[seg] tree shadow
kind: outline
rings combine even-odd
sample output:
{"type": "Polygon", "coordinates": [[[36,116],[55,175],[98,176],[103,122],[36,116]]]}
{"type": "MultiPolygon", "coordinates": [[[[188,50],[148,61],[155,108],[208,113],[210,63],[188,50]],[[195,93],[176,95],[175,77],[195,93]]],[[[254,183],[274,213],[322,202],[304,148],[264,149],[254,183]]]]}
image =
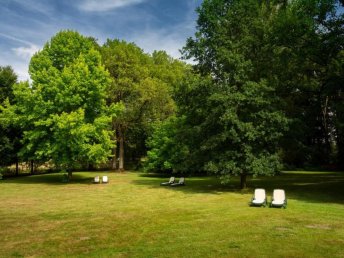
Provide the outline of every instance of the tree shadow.
{"type": "MultiPolygon", "coordinates": [[[[239,189],[239,182],[237,178],[233,178],[229,184],[225,185],[221,184],[219,179],[213,177],[205,176],[189,177],[185,177],[185,186],[177,186],[173,187],[169,186],[161,186],[160,183],[167,182],[170,180],[165,176],[167,175],[159,174],[156,176],[153,174],[143,174],[139,176],[140,179],[133,180],[133,184],[142,185],[146,186],[150,188],[154,188],[158,189],[159,188],[174,191],[182,191],[188,193],[199,193],[220,194],[224,192],[228,192],[247,193],[248,189],[243,190],[239,189]]],[[[175,176],[176,178],[176,182],[178,182],[180,177],[175,176]]]]}
{"type": "Polygon", "coordinates": [[[240,183],[238,177],[233,177],[228,185],[222,185],[219,179],[214,177],[193,177],[185,179],[186,185],[177,187],[164,186],[160,186],[160,182],[167,182],[168,178],[163,178],[159,175],[155,177],[153,174],[140,176],[141,179],[134,180],[133,183],[139,185],[144,185],[151,188],[163,188],[169,191],[181,191],[186,193],[195,194],[199,193],[220,194],[225,192],[229,192],[241,194],[253,194],[254,188],[263,188],[267,191],[268,201],[270,201],[274,189],[284,189],[288,199],[293,199],[300,200],[311,203],[333,203],[344,204],[344,172],[298,172],[284,172],[276,176],[268,177],[248,178],[248,188],[243,190],[239,189],[240,183]]]}
{"type": "Polygon", "coordinates": [[[11,177],[0,181],[0,184],[39,184],[56,185],[77,184],[93,184],[93,179],[95,178],[91,175],[87,176],[84,175],[86,174],[78,174],[77,172],[73,172],[73,174],[72,179],[68,182],[64,182],[64,180],[63,173],[54,173],[35,175],[26,176],[18,177],[11,177]]]}

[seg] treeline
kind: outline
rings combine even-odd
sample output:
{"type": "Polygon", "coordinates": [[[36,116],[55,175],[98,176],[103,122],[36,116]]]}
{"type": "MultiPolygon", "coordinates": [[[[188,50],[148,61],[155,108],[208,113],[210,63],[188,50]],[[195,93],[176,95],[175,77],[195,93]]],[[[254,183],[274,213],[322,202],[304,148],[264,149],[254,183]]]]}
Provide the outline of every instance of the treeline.
{"type": "Polygon", "coordinates": [[[135,44],[117,40],[109,40],[100,47],[94,38],[84,36],[74,31],[61,31],[54,36],[43,48],[32,57],[28,68],[32,83],[26,82],[15,83],[17,78],[10,67],[1,68],[2,107],[1,112],[1,127],[3,131],[1,138],[1,165],[8,165],[22,161],[38,164],[52,163],[56,168],[69,171],[70,175],[73,169],[104,167],[114,169],[124,170],[125,155],[132,161],[145,154],[145,140],[152,130],[151,124],[165,119],[175,112],[175,105],[171,94],[175,83],[179,82],[187,70],[192,69],[182,62],[172,58],[162,51],[147,54],[135,44]]]}
{"type": "Polygon", "coordinates": [[[231,175],[241,175],[241,187],[245,187],[247,175],[272,174],[284,167],[328,167],[340,169],[344,167],[344,106],[343,97],[344,59],[343,6],[340,1],[320,0],[305,1],[205,0],[198,10],[197,31],[194,38],[189,38],[182,52],[184,58],[193,60],[195,65],[191,66],[170,57],[163,51],[146,54],[135,44],[117,40],[109,40],[101,46],[92,38],[83,36],[73,31],[60,31],[31,60],[29,70],[32,82],[15,83],[16,77],[10,68],[2,66],[0,78],[2,108],[1,113],[1,165],[8,165],[18,161],[51,162],[59,168],[70,171],[74,168],[93,167],[104,164],[113,169],[125,170],[125,161],[143,165],[146,170],[182,173],[210,172],[219,176],[224,183],[228,181],[231,175]]]}

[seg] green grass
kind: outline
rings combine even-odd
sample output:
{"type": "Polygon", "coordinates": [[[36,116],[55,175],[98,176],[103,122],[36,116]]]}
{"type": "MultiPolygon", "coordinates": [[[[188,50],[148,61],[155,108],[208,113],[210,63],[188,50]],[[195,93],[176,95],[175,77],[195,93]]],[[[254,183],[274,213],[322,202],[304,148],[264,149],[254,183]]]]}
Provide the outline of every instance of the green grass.
{"type": "Polygon", "coordinates": [[[166,180],[155,175],[132,173],[99,173],[82,172],[74,174],[74,181],[67,184],[61,183],[62,174],[51,174],[9,179],[0,181],[0,257],[200,257],[344,257],[344,173],[302,172],[288,172],[275,177],[251,179],[248,182],[250,188],[242,191],[237,188],[239,184],[236,178],[229,186],[220,185],[217,179],[209,177],[194,177],[186,179],[186,186],[177,188],[161,187],[159,183],[166,180]],[[270,198],[273,188],[285,188],[288,199],[287,209],[249,207],[248,203],[255,187],[265,187],[270,198]],[[91,183],[94,175],[109,175],[109,185],[96,185],[91,183]]]}

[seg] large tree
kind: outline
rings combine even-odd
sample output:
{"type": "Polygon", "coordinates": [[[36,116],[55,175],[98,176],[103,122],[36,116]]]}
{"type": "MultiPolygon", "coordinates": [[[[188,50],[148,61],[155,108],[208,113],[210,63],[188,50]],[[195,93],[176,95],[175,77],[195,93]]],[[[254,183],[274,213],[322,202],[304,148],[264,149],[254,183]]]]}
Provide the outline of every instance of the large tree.
{"type": "Polygon", "coordinates": [[[276,10],[271,11],[267,3],[256,1],[205,0],[198,10],[199,16],[196,37],[188,39],[184,52],[187,58],[194,58],[197,62],[197,69],[204,75],[209,77],[210,83],[196,83],[186,91],[186,97],[183,102],[190,104],[177,103],[183,108],[189,124],[198,131],[198,145],[196,149],[204,159],[204,169],[219,175],[223,183],[226,183],[231,175],[240,175],[242,188],[246,187],[246,181],[247,175],[272,174],[279,169],[279,159],[277,153],[278,142],[286,128],[287,120],[280,109],[274,81],[270,79],[269,58],[274,50],[266,39],[276,10]]]}
{"type": "MultiPolygon", "coordinates": [[[[0,123],[0,166],[4,166],[9,165],[16,163],[16,174],[18,174],[18,153],[20,146],[20,140],[21,132],[19,128],[12,125],[5,125],[5,123],[0,123]]],[[[5,67],[0,67],[0,105],[7,101],[13,104],[14,103],[13,86],[17,81],[17,76],[9,65],[5,67]]]]}
{"type": "Polygon", "coordinates": [[[121,103],[125,106],[122,114],[112,120],[112,128],[114,132],[113,138],[117,140],[118,146],[113,146],[113,154],[112,169],[117,169],[117,156],[119,160],[118,169],[124,171],[124,166],[125,146],[132,149],[136,152],[136,156],[144,155],[144,143],[149,133],[152,122],[163,120],[174,112],[174,103],[171,96],[172,86],[177,80],[183,76],[183,72],[187,67],[181,62],[171,58],[163,51],[155,52],[151,55],[144,53],[139,47],[134,44],[118,40],[108,40],[103,46],[101,50],[104,64],[110,73],[113,81],[108,89],[108,103],[121,103]]]}
{"type": "Polygon", "coordinates": [[[97,46],[92,38],[87,38],[74,31],[60,31],[50,41],[46,43],[42,50],[35,54],[31,60],[29,70],[32,81],[31,85],[27,82],[18,84],[14,90],[16,104],[8,107],[5,111],[12,122],[21,126],[24,131],[21,154],[29,159],[44,161],[52,160],[58,167],[68,170],[71,177],[71,169],[82,164],[95,164],[107,161],[112,145],[109,128],[111,117],[116,115],[116,108],[107,106],[105,95],[111,80],[109,74],[102,65],[100,53],[96,50],[97,46]]]}
{"type": "Polygon", "coordinates": [[[287,2],[277,11],[268,37],[273,51],[270,61],[271,65],[270,69],[277,87],[279,96],[283,99],[285,112],[291,119],[290,129],[283,139],[283,157],[286,163],[296,166],[311,165],[325,165],[335,162],[336,149],[340,146],[341,131],[340,127],[341,113],[336,111],[340,106],[340,93],[343,83],[341,84],[343,68],[342,54],[344,41],[343,15],[338,11],[339,1],[327,0],[318,0],[316,1],[295,1],[287,2]]]}

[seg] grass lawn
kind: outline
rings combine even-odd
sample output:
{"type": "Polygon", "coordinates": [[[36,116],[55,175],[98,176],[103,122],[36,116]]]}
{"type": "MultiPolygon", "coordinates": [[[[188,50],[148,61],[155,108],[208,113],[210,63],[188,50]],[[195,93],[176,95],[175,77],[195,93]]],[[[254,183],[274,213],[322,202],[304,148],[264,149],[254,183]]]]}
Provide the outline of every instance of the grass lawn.
{"type": "Polygon", "coordinates": [[[344,257],[344,173],[308,172],[286,172],[276,177],[251,179],[248,181],[249,189],[242,191],[238,190],[239,183],[235,178],[231,185],[223,186],[213,177],[194,177],[186,179],[186,186],[175,188],[158,186],[167,179],[159,176],[136,173],[100,173],[80,172],[73,174],[74,178],[73,182],[66,184],[61,182],[62,174],[51,174],[17,178],[0,181],[0,257],[200,257],[344,257]],[[248,207],[254,187],[264,187],[270,199],[273,188],[285,188],[288,199],[288,209],[248,207]],[[92,178],[96,175],[109,175],[109,184],[92,184],[92,178]]]}

